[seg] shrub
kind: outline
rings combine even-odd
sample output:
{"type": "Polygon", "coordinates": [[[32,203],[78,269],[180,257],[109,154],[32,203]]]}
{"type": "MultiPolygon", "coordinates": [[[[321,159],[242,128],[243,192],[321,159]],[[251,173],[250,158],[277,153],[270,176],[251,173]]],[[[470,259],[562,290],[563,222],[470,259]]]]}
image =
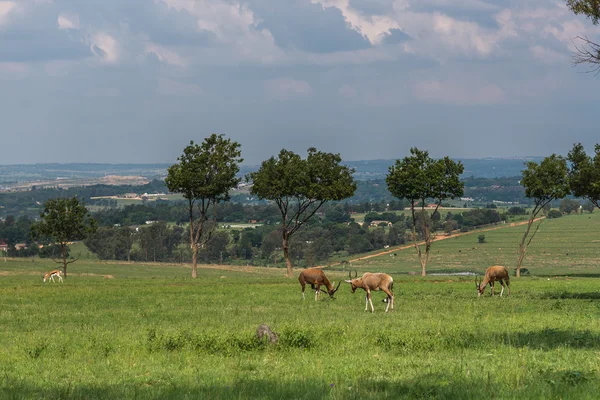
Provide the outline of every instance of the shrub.
{"type": "Polygon", "coordinates": [[[554,218],[558,218],[562,217],[562,213],[558,210],[552,210],[548,212],[547,217],[550,219],[554,218]]]}
{"type": "Polygon", "coordinates": [[[481,243],[486,243],[486,242],[485,238],[486,240],[485,234],[480,234],[478,237],[478,243],[483,244],[481,243]]]}

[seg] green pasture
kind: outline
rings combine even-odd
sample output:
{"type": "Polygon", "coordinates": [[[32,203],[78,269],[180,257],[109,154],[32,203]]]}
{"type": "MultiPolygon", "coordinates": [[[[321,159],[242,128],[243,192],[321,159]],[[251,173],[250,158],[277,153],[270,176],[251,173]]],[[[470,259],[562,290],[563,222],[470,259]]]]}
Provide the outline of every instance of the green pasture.
{"type": "MultiPolygon", "coordinates": [[[[199,279],[192,280],[188,266],[132,263],[101,262],[83,258],[71,266],[65,283],[42,283],[42,273],[55,267],[49,260],[0,260],[0,399],[105,399],[109,398],[176,399],[380,399],[482,399],[597,399],[600,392],[600,284],[598,270],[600,234],[598,214],[545,220],[532,244],[525,265],[533,275],[511,280],[511,297],[477,297],[471,278],[451,276],[413,276],[405,273],[419,268],[413,248],[351,264],[358,272],[380,270],[393,274],[397,309],[386,314],[381,291],[374,294],[375,313],[364,312],[364,292],[352,293],[345,283],[332,301],[325,295],[316,303],[309,287],[303,302],[297,278],[285,278],[282,269],[207,266],[199,270],[199,279]],[[256,327],[264,322],[280,335],[278,345],[269,345],[255,338],[256,327]]],[[[429,271],[484,271],[486,266],[499,263],[511,267],[516,260],[516,249],[523,226],[485,232],[487,243],[477,244],[477,233],[434,243],[429,271]]],[[[346,276],[346,270],[326,270],[332,280],[338,281],[346,276]]]]}
{"type": "MultiPolygon", "coordinates": [[[[536,275],[572,274],[585,275],[600,275],[600,213],[565,216],[561,218],[544,220],[529,247],[523,266],[536,275]]],[[[489,265],[503,265],[510,269],[516,266],[520,239],[525,231],[526,225],[511,226],[511,221],[487,230],[475,230],[464,235],[433,242],[428,268],[429,272],[455,272],[470,271],[483,273],[489,265]],[[479,234],[485,234],[485,244],[478,243],[479,234]]],[[[400,250],[366,260],[354,262],[348,265],[349,269],[368,270],[374,269],[394,273],[405,273],[411,271],[421,271],[414,247],[408,249],[400,250]]],[[[345,257],[346,260],[360,257],[345,257]]],[[[401,247],[410,246],[409,242],[401,247]]]]}

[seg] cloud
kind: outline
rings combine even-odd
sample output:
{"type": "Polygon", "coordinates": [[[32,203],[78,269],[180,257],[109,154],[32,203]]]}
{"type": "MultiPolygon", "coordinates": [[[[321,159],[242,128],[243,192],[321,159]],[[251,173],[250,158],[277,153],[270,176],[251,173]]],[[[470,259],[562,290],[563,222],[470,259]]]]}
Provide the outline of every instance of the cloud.
{"type": "MultiPolygon", "coordinates": [[[[4,110],[3,128],[11,138],[30,137],[31,147],[7,155],[3,162],[73,161],[144,162],[173,161],[190,139],[199,140],[210,132],[222,132],[244,143],[244,159],[255,163],[279,151],[282,130],[299,134],[285,140],[290,149],[303,152],[310,145],[342,153],[348,158],[395,156],[417,142],[435,152],[468,151],[475,155],[484,150],[502,155],[517,151],[512,145],[490,149],[482,132],[499,135],[505,130],[517,138],[527,134],[533,143],[561,143],[562,134],[574,131],[582,142],[596,138],[595,105],[598,79],[574,69],[569,60],[574,35],[598,38],[600,29],[584,18],[575,16],[558,0],[463,0],[298,0],[292,1],[252,0],[30,0],[0,1],[0,109],[4,110]],[[437,146],[440,132],[452,132],[470,143],[468,150],[459,139],[457,147],[437,146]],[[62,147],[53,142],[69,143],[70,148],[62,147]],[[115,151],[114,141],[125,144],[115,151]],[[140,150],[131,155],[131,145],[140,150]]],[[[532,154],[542,148],[532,145],[517,150],[532,154]]],[[[5,144],[19,150],[18,141],[5,144]]]]}
{"type": "Polygon", "coordinates": [[[104,62],[110,64],[114,64],[118,62],[120,56],[122,56],[119,44],[115,38],[109,34],[102,32],[97,32],[89,40],[90,49],[95,56],[104,62]]]}
{"type": "Polygon", "coordinates": [[[8,16],[10,12],[16,9],[16,3],[12,1],[0,1],[0,24],[2,23],[4,19],[8,16]]]}
{"type": "Polygon", "coordinates": [[[58,16],[57,21],[59,30],[60,29],[79,29],[80,25],[79,17],[76,15],[62,14],[62,13],[58,16]]]}

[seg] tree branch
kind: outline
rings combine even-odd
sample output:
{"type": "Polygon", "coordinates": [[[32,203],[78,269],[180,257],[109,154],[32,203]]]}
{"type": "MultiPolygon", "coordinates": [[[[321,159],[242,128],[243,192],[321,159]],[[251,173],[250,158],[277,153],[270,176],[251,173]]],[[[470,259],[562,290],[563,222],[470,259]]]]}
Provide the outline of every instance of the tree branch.
{"type": "Polygon", "coordinates": [[[586,72],[596,75],[600,74],[600,44],[594,42],[585,37],[578,36],[574,38],[584,43],[577,46],[576,41],[572,41],[575,48],[575,51],[572,56],[573,65],[587,64],[591,64],[591,69],[586,72]]]}

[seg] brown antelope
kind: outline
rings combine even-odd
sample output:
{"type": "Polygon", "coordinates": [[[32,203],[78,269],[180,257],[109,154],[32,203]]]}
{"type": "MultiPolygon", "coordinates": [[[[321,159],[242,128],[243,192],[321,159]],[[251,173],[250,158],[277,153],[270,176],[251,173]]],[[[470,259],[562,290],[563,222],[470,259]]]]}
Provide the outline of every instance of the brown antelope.
{"type": "Polygon", "coordinates": [[[62,271],[57,269],[49,272],[44,275],[43,282],[46,282],[47,279],[52,280],[50,281],[55,282],[54,279],[54,277],[58,277],[60,282],[63,282],[63,279],[61,275],[62,273],[62,271]]]}
{"type": "Polygon", "coordinates": [[[499,281],[502,286],[500,296],[502,296],[504,289],[504,282],[505,280],[508,291],[507,295],[510,295],[510,280],[508,270],[503,266],[492,266],[487,269],[483,281],[478,282],[476,277],[476,287],[478,292],[478,296],[481,296],[484,292],[487,285],[489,284],[491,288],[491,296],[495,295],[494,294],[494,282],[499,281]]]}
{"type": "Polygon", "coordinates": [[[368,311],[368,305],[370,304],[373,313],[374,309],[371,296],[371,291],[383,290],[387,295],[387,304],[385,312],[388,312],[391,303],[391,309],[394,310],[394,296],[392,291],[393,287],[393,279],[390,275],[383,273],[365,273],[362,277],[344,281],[351,284],[352,293],[354,293],[357,288],[363,288],[366,292],[366,304],[365,311],[368,311]]]}
{"type": "Polygon", "coordinates": [[[315,290],[315,301],[317,301],[319,297],[321,291],[328,294],[333,300],[333,296],[338,289],[341,283],[341,280],[338,284],[334,289],[334,285],[330,282],[323,271],[319,268],[307,268],[301,272],[298,279],[301,285],[302,289],[302,293],[303,301],[305,297],[304,293],[306,284],[310,284],[311,288],[315,290]],[[325,291],[320,288],[322,286],[327,286],[327,291],[325,291]]]}

